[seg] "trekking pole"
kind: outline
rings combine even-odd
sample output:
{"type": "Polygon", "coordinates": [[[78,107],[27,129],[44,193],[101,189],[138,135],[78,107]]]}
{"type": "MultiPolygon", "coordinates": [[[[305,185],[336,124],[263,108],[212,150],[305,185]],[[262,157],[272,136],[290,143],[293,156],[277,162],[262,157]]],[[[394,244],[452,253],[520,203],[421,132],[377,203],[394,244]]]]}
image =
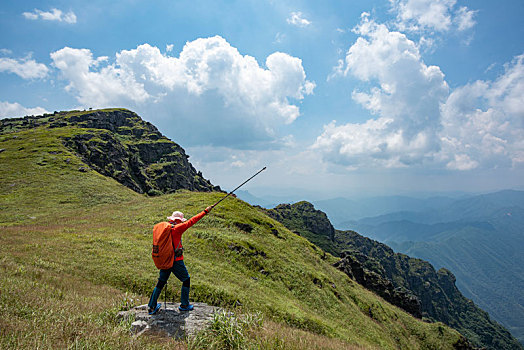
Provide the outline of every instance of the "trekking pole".
{"type": "Polygon", "coordinates": [[[164,302],[165,309],[165,313],[167,313],[167,290],[168,284],[167,286],[167,282],[166,280],[165,291],[165,304],[164,302]]]}
{"type": "Polygon", "coordinates": [[[230,192],[224,197],[211,206],[213,208],[217,205],[222,201],[232,194],[238,189],[256,176],[260,173],[266,169],[266,167],[264,167],[255,174],[245,181],[240,185],[230,192]]]}

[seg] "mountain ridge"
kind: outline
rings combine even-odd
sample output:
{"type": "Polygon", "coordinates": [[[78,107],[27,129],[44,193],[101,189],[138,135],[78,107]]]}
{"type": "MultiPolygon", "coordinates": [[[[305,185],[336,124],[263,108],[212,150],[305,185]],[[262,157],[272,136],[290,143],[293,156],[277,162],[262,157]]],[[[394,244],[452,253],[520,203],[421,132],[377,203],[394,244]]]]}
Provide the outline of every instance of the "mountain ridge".
{"type": "Polygon", "coordinates": [[[28,116],[21,118],[13,118],[0,120],[0,134],[14,131],[46,126],[51,129],[73,126],[82,130],[69,136],[64,136],[62,140],[65,146],[78,155],[86,165],[103,175],[111,177],[138,193],[146,193],[150,195],[156,195],[173,192],[178,189],[185,189],[199,191],[220,191],[219,187],[212,185],[208,180],[204,179],[201,172],[197,172],[190,162],[183,148],[160,133],[156,127],[150,123],[141,119],[137,114],[125,109],[107,109],[90,111],[57,112],[40,116],[28,116]]]}
{"type": "Polygon", "coordinates": [[[512,349],[522,348],[509,332],[497,323],[492,321],[487,313],[474,305],[472,301],[465,298],[455,286],[456,278],[449,270],[441,268],[437,271],[427,262],[394,252],[390,247],[362,236],[354,231],[345,231],[335,230],[335,239],[326,243],[326,238],[331,237],[330,233],[319,231],[317,227],[327,227],[329,221],[325,213],[314,209],[312,204],[296,203],[292,205],[278,206],[273,209],[260,209],[265,211],[274,212],[271,216],[278,220],[296,232],[301,232],[304,237],[313,237],[313,241],[322,248],[342,256],[342,260],[348,261],[338,266],[351,276],[355,278],[355,268],[357,272],[357,281],[373,291],[378,287],[384,290],[387,283],[369,283],[370,280],[377,280],[376,274],[383,280],[390,281],[395,288],[404,288],[409,292],[407,299],[389,296],[391,302],[396,301],[398,306],[407,308],[413,313],[414,308],[413,303],[409,302],[409,293],[419,298],[422,316],[441,321],[457,329],[464,334],[477,346],[483,346],[493,349],[505,348],[512,349]],[[325,223],[311,228],[307,227],[307,221],[298,219],[305,207],[308,218],[313,213],[318,213],[317,220],[325,223]],[[367,273],[368,277],[358,277],[358,275],[367,273]],[[314,238],[319,235],[325,239],[314,238]]]}

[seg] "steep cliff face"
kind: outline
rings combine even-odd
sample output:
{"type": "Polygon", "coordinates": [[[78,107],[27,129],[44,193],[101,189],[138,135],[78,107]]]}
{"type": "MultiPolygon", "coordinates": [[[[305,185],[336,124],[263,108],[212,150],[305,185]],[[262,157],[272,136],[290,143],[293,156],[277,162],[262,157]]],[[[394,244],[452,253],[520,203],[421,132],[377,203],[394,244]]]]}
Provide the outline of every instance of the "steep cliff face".
{"type": "Polygon", "coordinates": [[[161,134],[156,127],[140,118],[136,113],[123,109],[113,109],[82,112],[75,111],[69,112],[56,112],[50,115],[10,119],[3,120],[0,126],[3,130],[13,130],[44,126],[51,128],[71,128],[71,134],[63,138],[64,144],[73,151],[90,167],[103,175],[111,177],[126,186],[139,193],[145,193],[149,195],[156,195],[173,192],[179,189],[187,189],[193,191],[219,191],[220,187],[214,186],[197,171],[189,161],[184,149],[161,134]]]}
{"type": "Polygon", "coordinates": [[[357,252],[343,252],[340,259],[334,266],[345,273],[360,284],[379,295],[392,304],[398,306],[417,318],[422,318],[421,304],[420,299],[409,290],[401,286],[395,286],[383,271],[376,272],[367,268],[366,265],[372,264],[379,265],[373,258],[357,252]]]}
{"type": "Polygon", "coordinates": [[[456,329],[469,339],[474,345],[491,349],[522,349],[518,343],[505,328],[491,319],[487,313],[478,307],[470,300],[464,297],[455,284],[456,278],[449,270],[442,268],[436,271],[431,264],[420,259],[412,258],[404,254],[395,253],[391,248],[386,245],[362,236],[352,231],[337,231],[337,242],[354,254],[359,253],[363,254],[373,263],[365,263],[366,268],[378,273],[392,281],[394,285],[406,288],[419,298],[423,317],[433,321],[440,321],[456,329]]]}

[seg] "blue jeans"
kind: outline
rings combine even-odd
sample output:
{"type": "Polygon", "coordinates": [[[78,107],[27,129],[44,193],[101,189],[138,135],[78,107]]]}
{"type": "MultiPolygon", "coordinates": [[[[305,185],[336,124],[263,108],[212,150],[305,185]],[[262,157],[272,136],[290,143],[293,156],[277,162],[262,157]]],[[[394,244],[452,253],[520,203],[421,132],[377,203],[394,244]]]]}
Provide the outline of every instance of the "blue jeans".
{"type": "Polygon", "coordinates": [[[163,288],[167,282],[171,273],[172,273],[183,283],[181,291],[181,305],[184,306],[190,305],[189,304],[190,276],[185,265],[183,260],[175,261],[173,265],[170,269],[161,269],[159,272],[159,276],[157,284],[152,293],[150,300],[148,304],[149,308],[155,308],[157,304],[157,301],[163,288]]]}

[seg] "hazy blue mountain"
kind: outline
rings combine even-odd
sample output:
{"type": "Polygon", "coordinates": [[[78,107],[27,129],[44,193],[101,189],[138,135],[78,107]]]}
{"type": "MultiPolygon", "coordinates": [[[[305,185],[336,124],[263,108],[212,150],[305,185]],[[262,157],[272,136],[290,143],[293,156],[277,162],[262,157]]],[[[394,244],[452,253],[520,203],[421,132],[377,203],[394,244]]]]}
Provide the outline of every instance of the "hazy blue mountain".
{"type": "Polygon", "coordinates": [[[499,229],[495,226],[491,229],[469,226],[443,232],[439,238],[432,242],[404,242],[398,245],[391,241],[387,243],[396,250],[412,256],[420,257],[432,263],[436,268],[445,267],[452,271],[457,278],[457,287],[463,292],[465,296],[472,299],[483,309],[489,312],[492,317],[505,325],[522,343],[524,332],[524,255],[524,238],[521,233],[520,238],[512,232],[499,229]]]}
{"type": "Polygon", "coordinates": [[[311,203],[318,209],[326,213],[333,224],[336,228],[339,222],[349,220],[353,220],[364,217],[369,216],[371,208],[368,208],[367,205],[360,204],[356,201],[345,198],[340,197],[326,200],[314,201],[311,203]]]}
{"type": "Polygon", "coordinates": [[[455,201],[452,205],[442,208],[441,212],[441,219],[448,219],[454,216],[458,219],[466,219],[470,220],[475,219],[483,219],[491,216],[506,208],[510,209],[515,207],[524,208],[524,191],[505,190],[493,193],[471,197],[466,199],[455,201]]]}
{"type": "Polygon", "coordinates": [[[270,208],[275,206],[276,205],[272,202],[264,199],[263,198],[252,195],[249,191],[245,190],[238,190],[234,193],[238,196],[237,197],[248,203],[252,205],[257,205],[266,208],[270,208]]]}
{"type": "Polygon", "coordinates": [[[457,286],[463,293],[505,326],[524,344],[524,191],[505,190],[504,191],[455,200],[442,206],[424,210],[405,210],[341,223],[340,228],[355,230],[366,236],[386,243],[396,251],[426,260],[437,268],[444,267],[453,272],[457,278],[457,286]]]}
{"type": "Polygon", "coordinates": [[[367,217],[374,217],[402,211],[429,211],[447,206],[456,201],[453,197],[438,196],[423,198],[418,198],[403,196],[380,196],[382,197],[358,198],[353,199],[341,198],[337,198],[317,201],[313,201],[314,206],[327,213],[334,226],[340,229],[344,229],[344,225],[349,221],[360,220],[367,217]]]}
{"type": "Polygon", "coordinates": [[[441,233],[455,230],[467,227],[491,228],[490,224],[485,222],[447,222],[432,224],[425,224],[411,221],[407,219],[379,222],[377,224],[369,223],[369,220],[364,220],[345,223],[343,227],[347,227],[361,233],[370,238],[384,242],[393,241],[393,242],[416,241],[429,241],[436,240],[441,233]]]}

